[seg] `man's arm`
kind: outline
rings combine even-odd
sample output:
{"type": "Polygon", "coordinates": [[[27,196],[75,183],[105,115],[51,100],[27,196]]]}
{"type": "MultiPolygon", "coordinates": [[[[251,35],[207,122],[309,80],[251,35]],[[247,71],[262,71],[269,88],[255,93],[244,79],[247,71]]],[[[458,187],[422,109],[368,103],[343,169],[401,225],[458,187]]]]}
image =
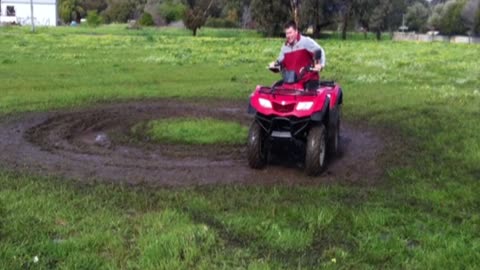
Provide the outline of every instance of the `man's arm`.
{"type": "Polygon", "coordinates": [[[306,41],[305,45],[306,49],[312,53],[314,55],[315,59],[315,65],[314,70],[319,71],[325,67],[326,63],[326,57],[324,49],[317,43],[312,39],[308,37],[306,37],[306,41]]]}
{"type": "Polygon", "coordinates": [[[284,53],[283,46],[280,51],[279,55],[276,61],[270,63],[269,66],[273,68],[275,66],[281,65],[281,64],[284,59],[284,53]]]}
{"type": "Polygon", "coordinates": [[[277,63],[281,64],[284,59],[284,53],[283,46],[280,51],[279,55],[276,61],[277,63]]]}

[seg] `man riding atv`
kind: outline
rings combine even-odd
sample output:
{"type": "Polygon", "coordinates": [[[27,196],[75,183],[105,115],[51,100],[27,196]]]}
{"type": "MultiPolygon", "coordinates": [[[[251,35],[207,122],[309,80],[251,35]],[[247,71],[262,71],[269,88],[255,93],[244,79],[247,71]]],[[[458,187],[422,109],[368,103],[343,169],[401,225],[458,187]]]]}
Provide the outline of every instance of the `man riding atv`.
{"type": "Polygon", "coordinates": [[[294,76],[300,79],[297,81],[302,84],[306,90],[316,89],[319,85],[319,76],[318,72],[324,68],[326,63],[326,57],[323,48],[316,43],[313,39],[301,35],[298,31],[296,23],[293,20],[284,25],[286,40],[285,44],[282,47],[278,59],[274,62],[270,63],[269,68],[274,69],[290,70],[295,72],[294,76]]]}
{"type": "Polygon", "coordinates": [[[311,39],[300,35],[294,22],[290,22],[285,25],[286,42],[276,62],[270,64],[269,69],[274,72],[282,72],[282,80],[275,83],[271,86],[257,85],[250,97],[248,112],[254,116],[249,132],[247,144],[247,154],[249,166],[255,169],[262,169],[268,162],[271,150],[280,149],[294,145],[295,151],[300,150],[301,156],[304,155],[305,172],[309,175],[315,176],[321,174],[325,168],[327,154],[332,157],[337,153],[340,136],[340,125],[341,107],[343,100],[342,87],[333,81],[319,81],[319,72],[325,65],[325,55],[323,49],[311,39]]]}

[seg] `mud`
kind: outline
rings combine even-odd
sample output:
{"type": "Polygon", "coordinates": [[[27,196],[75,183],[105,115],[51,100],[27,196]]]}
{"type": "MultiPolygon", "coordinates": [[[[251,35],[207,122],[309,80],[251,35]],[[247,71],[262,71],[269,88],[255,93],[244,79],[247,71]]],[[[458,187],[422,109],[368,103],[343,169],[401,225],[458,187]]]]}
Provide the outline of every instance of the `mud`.
{"type": "Polygon", "coordinates": [[[379,157],[384,149],[384,144],[379,134],[370,129],[342,122],[341,130],[340,153],[336,158],[330,159],[325,173],[317,177],[309,177],[304,174],[301,159],[282,153],[274,157],[264,170],[253,170],[248,167],[244,145],[232,146],[225,145],[205,146],[175,145],[128,140],[131,126],[144,120],[177,117],[207,117],[230,121],[236,121],[248,127],[253,118],[246,113],[246,103],[223,101],[202,101],[156,100],[104,105],[78,110],[23,114],[0,119],[0,167],[37,174],[89,182],[94,181],[161,186],[179,186],[217,184],[257,184],[264,185],[279,184],[296,185],[300,184],[353,183],[369,185],[378,182],[383,172],[379,157]]]}

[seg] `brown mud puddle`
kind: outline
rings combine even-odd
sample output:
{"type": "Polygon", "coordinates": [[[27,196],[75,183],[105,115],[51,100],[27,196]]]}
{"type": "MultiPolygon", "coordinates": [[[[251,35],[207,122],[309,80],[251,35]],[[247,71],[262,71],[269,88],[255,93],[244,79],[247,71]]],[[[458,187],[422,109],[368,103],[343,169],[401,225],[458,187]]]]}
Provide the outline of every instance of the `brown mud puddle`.
{"type": "Polygon", "coordinates": [[[383,173],[379,158],[384,150],[384,144],[379,134],[364,128],[359,128],[347,123],[342,123],[339,156],[329,160],[326,171],[319,177],[309,177],[305,175],[300,161],[287,155],[277,156],[264,170],[253,170],[248,167],[244,146],[217,145],[213,146],[197,146],[144,143],[129,143],[128,141],[115,139],[111,134],[118,134],[122,137],[127,137],[130,127],[139,122],[154,119],[177,117],[207,117],[229,121],[236,121],[248,127],[253,117],[246,114],[246,104],[232,101],[196,102],[173,100],[158,100],[156,101],[140,101],[96,106],[92,108],[44,113],[35,113],[13,116],[0,121],[0,167],[43,175],[61,177],[83,181],[94,181],[161,186],[180,186],[214,184],[258,184],[262,185],[281,184],[293,185],[302,184],[344,183],[371,184],[376,183],[383,173]]]}

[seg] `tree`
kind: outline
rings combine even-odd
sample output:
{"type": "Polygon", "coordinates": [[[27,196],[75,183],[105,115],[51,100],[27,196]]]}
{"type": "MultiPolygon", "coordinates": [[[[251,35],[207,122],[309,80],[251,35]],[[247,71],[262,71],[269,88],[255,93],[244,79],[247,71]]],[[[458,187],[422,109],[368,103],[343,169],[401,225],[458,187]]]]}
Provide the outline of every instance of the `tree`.
{"type": "Polygon", "coordinates": [[[147,0],[107,0],[108,6],[103,14],[107,22],[126,22],[130,19],[135,19],[139,18],[141,14],[143,14],[145,5],[147,0]]]}
{"type": "Polygon", "coordinates": [[[478,5],[477,10],[474,23],[473,28],[473,33],[479,35],[480,35],[480,3],[479,6],[478,5]]]}
{"type": "Polygon", "coordinates": [[[365,32],[370,31],[375,32],[378,40],[382,39],[381,38],[381,34],[388,26],[388,19],[393,9],[393,4],[391,0],[355,0],[354,3],[354,11],[359,23],[363,28],[365,32]]]}
{"type": "Polygon", "coordinates": [[[335,1],[331,0],[305,0],[301,2],[300,13],[300,26],[303,27],[313,26],[313,37],[319,37],[322,29],[323,28],[334,23],[335,21],[335,16],[338,11],[337,5],[335,5],[335,1]]]}
{"type": "Polygon", "coordinates": [[[388,24],[387,21],[389,15],[392,10],[392,3],[389,1],[379,1],[375,6],[373,10],[369,19],[369,26],[371,31],[375,32],[377,40],[380,40],[382,31],[386,30],[388,24]]]}
{"type": "Polygon", "coordinates": [[[478,9],[480,9],[480,0],[469,0],[465,5],[462,11],[461,16],[462,20],[467,28],[469,29],[471,33],[475,33],[475,24],[476,16],[478,12],[478,9]]]}
{"type": "Polygon", "coordinates": [[[254,22],[252,16],[252,10],[250,5],[245,5],[243,8],[241,19],[241,24],[242,28],[253,28],[254,24],[254,22]]]}
{"type": "Polygon", "coordinates": [[[251,0],[218,0],[219,6],[221,10],[221,16],[227,20],[235,23],[239,25],[249,24],[251,22],[243,22],[244,15],[247,20],[249,15],[250,17],[249,10],[251,0]]]}
{"type": "Polygon", "coordinates": [[[185,25],[188,29],[192,30],[193,36],[196,36],[197,30],[201,28],[205,24],[208,17],[208,13],[213,3],[213,0],[187,0],[186,3],[187,3],[183,19],[185,25]]]}
{"type": "Polygon", "coordinates": [[[108,6],[104,13],[105,18],[107,22],[127,22],[132,16],[132,9],[134,8],[129,1],[123,0],[109,0],[108,2],[108,6]]]}
{"type": "Polygon", "coordinates": [[[81,4],[80,0],[61,0],[59,10],[60,16],[65,23],[69,23],[73,21],[80,22],[81,17],[85,15],[85,11],[81,5],[81,4]]]}
{"type": "Polygon", "coordinates": [[[439,30],[441,27],[441,23],[442,15],[444,4],[438,4],[434,6],[431,14],[427,21],[427,26],[431,29],[439,30]]]}
{"type": "Polygon", "coordinates": [[[446,2],[443,8],[440,23],[440,31],[444,34],[450,35],[459,34],[464,34],[467,29],[462,20],[461,15],[463,8],[466,3],[466,0],[451,0],[446,2]]]}
{"type": "Polygon", "coordinates": [[[99,13],[106,9],[108,5],[107,1],[105,0],[80,0],[80,4],[84,10],[92,11],[94,10],[98,12],[96,13],[99,13]]]}
{"type": "Polygon", "coordinates": [[[449,0],[431,0],[430,3],[434,6],[438,5],[439,4],[444,4],[449,0]]]}
{"type": "Polygon", "coordinates": [[[423,3],[417,2],[411,6],[407,8],[407,11],[405,16],[406,24],[410,30],[424,32],[427,28],[427,23],[429,16],[429,9],[422,4],[423,3]]]}
{"type": "Polygon", "coordinates": [[[164,25],[166,24],[165,20],[161,14],[160,13],[160,5],[162,2],[162,0],[147,0],[146,5],[145,3],[144,9],[143,11],[152,15],[152,18],[156,26],[157,25],[164,25]]]}
{"type": "Polygon", "coordinates": [[[430,9],[429,9],[431,1],[425,0],[391,0],[392,8],[391,6],[391,11],[387,19],[386,23],[387,23],[386,27],[391,31],[398,29],[402,24],[405,16],[408,11],[408,8],[418,3],[421,4],[428,9],[430,14],[430,9]]]}
{"type": "Polygon", "coordinates": [[[338,8],[338,12],[339,22],[341,26],[341,36],[343,40],[346,40],[349,23],[354,14],[353,4],[354,4],[352,0],[336,0],[336,4],[338,8]]]}
{"type": "Polygon", "coordinates": [[[251,0],[218,0],[217,3],[219,3],[219,7],[222,11],[221,12],[221,17],[225,18],[228,21],[234,22],[235,24],[239,25],[244,28],[251,27],[252,23],[251,8],[251,0]]]}
{"type": "Polygon", "coordinates": [[[252,17],[256,24],[258,30],[268,36],[279,36],[283,34],[283,27],[284,23],[292,19],[290,9],[290,0],[252,0],[251,5],[252,17]]]}

